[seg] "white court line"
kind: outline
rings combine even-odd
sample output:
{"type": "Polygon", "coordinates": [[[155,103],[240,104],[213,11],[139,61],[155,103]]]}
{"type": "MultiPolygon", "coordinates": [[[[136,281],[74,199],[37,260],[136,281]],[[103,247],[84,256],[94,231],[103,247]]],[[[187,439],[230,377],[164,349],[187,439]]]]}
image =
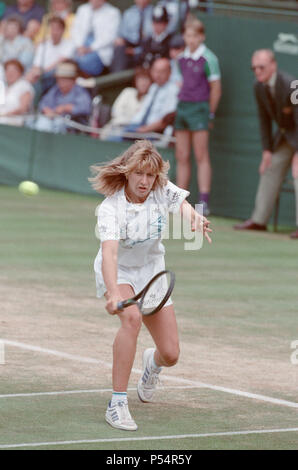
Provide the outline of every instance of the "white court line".
{"type": "Polygon", "coordinates": [[[279,433],[294,432],[298,432],[298,428],[283,428],[279,429],[246,430],[242,431],[220,432],[211,433],[193,434],[168,435],[136,437],[120,438],[91,439],[90,440],[62,441],[27,443],[0,445],[0,449],[31,447],[53,446],[68,445],[91,444],[100,443],[123,442],[143,441],[154,440],[168,440],[177,439],[198,438],[215,437],[238,436],[242,435],[265,434],[279,433]]]}
{"type": "MultiPolygon", "coordinates": [[[[99,389],[75,390],[63,391],[41,392],[24,393],[12,394],[4,394],[0,395],[0,399],[17,398],[23,397],[26,398],[36,397],[49,396],[59,396],[63,395],[82,394],[92,394],[105,393],[107,392],[112,393],[114,389],[108,388],[106,389],[99,389]]],[[[160,387],[160,390],[183,389],[190,389],[201,388],[203,387],[195,385],[185,386],[176,386],[164,386],[160,387]]],[[[136,391],[137,387],[127,388],[127,391],[136,391]]]]}
{"type": "MultiPolygon", "coordinates": [[[[168,375],[162,374],[162,379],[187,385],[194,385],[200,387],[231,394],[237,396],[256,400],[292,408],[298,408],[298,403],[276,398],[270,397],[263,395],[220,386],[205,383],[168,375]]],[[[19,342],[2,339],[3,342],[7,345],[23,349],[47,354],[71,360],[78,362],[82,362],[91,364],[104,365],[110,369],[112,368],[112,364],[105,361],[98,360],[93,358],[84,357],[61,352],[32,345],[30,345],[19,342]]],[[[133,368],[132,372],[139,374],[143,372],[139,369],[133,368]]]]}

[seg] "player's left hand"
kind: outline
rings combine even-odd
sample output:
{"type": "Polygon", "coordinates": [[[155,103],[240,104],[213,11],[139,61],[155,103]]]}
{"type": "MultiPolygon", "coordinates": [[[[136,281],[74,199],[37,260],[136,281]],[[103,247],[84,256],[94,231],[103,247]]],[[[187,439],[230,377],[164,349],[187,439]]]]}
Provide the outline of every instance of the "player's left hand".
{"type": "Polygon", "coordinates": [[[212,243],[212,241],[208,233],[212,233],[212,229],[210,228],[210,224],[211,222],[205,217],[198,214],[197,213],[195,218],[192,222],[192,231],[201,231],[203,232],[203,236],[207,239],[208,243],[212,243]]]}

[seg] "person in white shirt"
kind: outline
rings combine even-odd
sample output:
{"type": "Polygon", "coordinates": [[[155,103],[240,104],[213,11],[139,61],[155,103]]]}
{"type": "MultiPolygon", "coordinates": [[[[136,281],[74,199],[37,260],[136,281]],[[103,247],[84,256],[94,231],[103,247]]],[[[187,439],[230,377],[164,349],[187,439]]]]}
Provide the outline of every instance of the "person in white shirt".
{"type": "Polygon", "coordinates": [[[21,18],[16,15],[12,15],[7,17],[3,25],[2,32],[0,35],[0,61],[2,64],[11,59],[16,59],[20,61],[26,70],[31,67],[34,55],[34,46],[31,40],[23,35],[24,25],[21,18]]]}
{"type": "Polygon", "coordinates": [[[179,213],[191,223],[193,231],[202,231],[209,242],[210,222],[204,217],[198,214],[186,200],[189,192],[176,186],[167,179],[169,163],[164,161],[151,142],[140,140],[131,146],[119,157],[105,164],[91,167],[94,177],[90,179],[94,189],[107,196],[97,210],[98,219],[97,232],[102,243],[94,263],[98,298],[105,295],[107,301],[106,308],[109,314],[118,316],[121,324],[113,345],[113,393],[106,412],[106,421],[115,428],[132,431],[138,428],[129,411],[127,399],[127,387],[135,356],[138,336],[143,320],[157,347],[145,350],[143,358],[144,372],[138,383],[138,394],[141,402],[152,402],[156,382],[162,367],[170,367],[177,363],[179,355],[179,347],[178,332],[173,303],[170,298],[157,314],[142,317],[138,307],[134,305],[122,311],[118,309],[118,302],[133,296],[146,285],[153,276],[165,267],[164,255],[165,251],[162,241],[162,234],[166,226],[168,212],[179,213]],[[158,225],[157,232],[152,231],[152,227],[158,225]]]}
{"type": "Polygon", "coordinates": [[[150,71],[139,67],[135,70],[134,79],[134,87],[125,87],[113,103],[111,114],[111,120],[102,128],[102,132],[100,136],[101,140],[113,140],[113,136],[119,136],[121,133],[124,127],[128,125],[133,117],[140,109],[152,82],[150,71]]]}
{"type": "Polygon", "coordinates": [[[3,100],[0,101],[0,124],[8,124],[18,126],[22,126],[24,123],[24,116],[31,110],[34,94],[34,90],[32,86],[28,81],[24,79],[24,67],[17,59],[12,59],[4,63],[5,77],[5,84],[3,100]]]}
{"type": "Polygon", "coordinates": [[[160,58],[155,60],[151,68],[151,73],[153,82],[139,111],[133,118],[130,124],[125,130],[126,132],[147,133],[162,133],[166,131],[167,125],[167,116],[175,112],[177,106],[179,89],[178,85],[174,82],[170,81],[171,71],[171,65],[169,59],[165,58],[160,58]]]}
{"type": "Polygon", "coordinates": [[[74,52],[74,45],[70,39],[63,39],[65,24],[63,19],[59,17],[54,17],[49,20],[50,32],[50,38],[39,44],[34,57],[33,66],[26,76],[27,80],[34,84],[38,95],[44,94],[55,82],[55,69],[58,64],[72,57],[74,52]]]}
{"type": "Polygon", "coordinates": [[[96,76],[100,75],[105,67],[109,67],[112,61],[114,49],[114,42],[117,36],[121,18],[121,14],[119,9],[113,6],[104,0],[89,0],[89,2],[79,7],[76,13],[72,31],[72,35],[76,48],[76,53],[75,58],[82,72],[89,76],[96,76]]]}

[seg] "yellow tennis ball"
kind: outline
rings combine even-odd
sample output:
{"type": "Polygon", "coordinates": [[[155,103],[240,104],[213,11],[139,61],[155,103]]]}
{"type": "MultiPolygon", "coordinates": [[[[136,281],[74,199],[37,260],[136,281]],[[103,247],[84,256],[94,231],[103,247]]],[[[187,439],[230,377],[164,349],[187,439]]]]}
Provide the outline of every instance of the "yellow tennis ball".
{"type": "Polygon", "coordinates": [[[18,188],[21,193],[32,196],[35,195],[37,195],[39,191],[39,186],[35,183],[31,181],[24,181],[20,183],[18,188]]]}

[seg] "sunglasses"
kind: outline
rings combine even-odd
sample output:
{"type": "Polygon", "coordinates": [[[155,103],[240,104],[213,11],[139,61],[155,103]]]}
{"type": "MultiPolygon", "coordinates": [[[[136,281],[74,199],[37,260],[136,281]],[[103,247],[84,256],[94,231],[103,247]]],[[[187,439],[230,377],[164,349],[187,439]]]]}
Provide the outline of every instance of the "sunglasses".
{"type": "Polygon", "coordinates": [[[267,67],[263,65],[258,65],[260,66],[251,66],[251,70],[255,72],[257,69],[263,70],[267,67]]]}

